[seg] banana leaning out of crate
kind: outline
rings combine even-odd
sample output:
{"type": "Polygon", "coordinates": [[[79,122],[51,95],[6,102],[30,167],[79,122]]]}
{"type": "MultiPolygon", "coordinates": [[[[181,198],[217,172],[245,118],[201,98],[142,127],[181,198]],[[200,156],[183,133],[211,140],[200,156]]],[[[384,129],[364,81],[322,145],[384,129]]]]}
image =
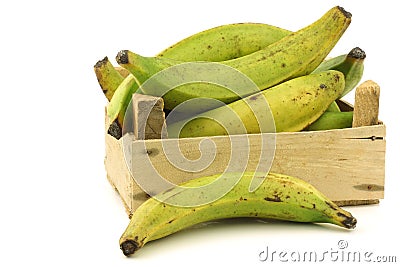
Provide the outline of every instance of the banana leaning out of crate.
{"type": "MultiPolygon", "coordinates": [[[[220,62],[222,64],[237,70],[252,80],[261,91],[284,81],[311,73],[325,58],[340,38],[351,22],[351,14],[339,7],[334,7],[324,14],[321,18],[310,25],[262,49],[243,57],[220,62]]],[[[209,98],[218,100],[224,103],[229,103],[256,92],[250,88],[244,87],[241,91],[233,92],[229,89],[210,83],[189,83],[177,87],[165,93],[164,89],[160,91],[158,87],[150,87],[142,88],[143,93],[163,97],[166,109],[171,110],[181,103],[194,98],[209,98]]],[[[123,50],[118,53],[116,60],[120,65],[128,70],[142,83],[158,72],[184,62],[165,58],[151,57],[144,57],[127,50],[123,50]]],[[[201,104],[185,105],[185,112],[196,113],[217,107],[215,101],[203,102],[201,104]]]]}
{"type": "MultiPolygon", "coordinates": [[[[204,222],[220,219],[243,217],[264,218],[301,222],[328,223],[351,229],[356,226],[357,220],[348,212],[339,207],[310,184],[300,179],[286,175],[271,173],[259,173],[248,172],[244,173],[227,173],[221,178],[228,182],[232,179],[237,182],[231,190],[217,200],[206,199],[210,192],[209,186],[202,190],[202,186],[208,185],[220,177],[221,174],[194,179],[172,189],[159,194],[155,198],[151,198],[144,202],[134,213],[127,228],[122,235],[119,242],[124,255],[128,256],[133,254],[149,242],[172,234],[188,227],[204,222]],[[174,197],[178,204],[180,200],[184,201],[187,197],[201,201],[206,204],[190,207],[183,207],[164,203],[174,197]],[[260,186],[253,192],[248,191],[252,179],[264,179],[260,186]],[[196,187],[204,192],[200,191],[196,194],[185,192],[191,188],[196,187]]],[[[218,190],[219,186],[214,186],[214,190],[218,190]]]]}
{"type": "Polygon", "coordinates": [[[118,87],[123,81],[125,79],[124,76],[119,73],[112,64],[109,60],[107,56],[101,60],[98,61],[94,66],[94,71],[96,75],[96,77],[101,88],[108,101],[112,101],[111,100],[115,92],[118,87]]]}
{"type": "Polygon", "coordinates": [[[168,137],[176,138],[225,135],[238,134],[248,134],[264,132],[289,132],[300,131],[318,119],[326,110],[331,103],[341,95],[344,89],[345,83],[344,75],[340,71],[329,70],[292,79],[271,88],[252,95],[229,104],[197,115],[193,117],[167,125],[168,137]],[[268,103],[273,119],[268,114],[260,116],[265,113],[267,103],[268,103]],[[274,122],[274,127],[269,126],[274,122]]]}

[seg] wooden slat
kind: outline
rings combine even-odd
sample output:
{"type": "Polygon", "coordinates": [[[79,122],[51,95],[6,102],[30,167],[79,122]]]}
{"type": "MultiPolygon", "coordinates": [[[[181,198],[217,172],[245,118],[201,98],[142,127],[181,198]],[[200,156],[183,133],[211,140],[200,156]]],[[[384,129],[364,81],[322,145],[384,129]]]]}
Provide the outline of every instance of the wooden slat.
{"type": "MultiPolygon", "coordinates": [[[[110,183],[119,194],[127,211],[128,214],[131,215],[135,207],[137,207],[139,203],[133,203],[132,197],[132,193],[137,187],[132,178],[131,174],[125,161],[124,151],[122,146],[123,144],[122,140],[117,140],[106,132],[110,124],[110,123],[106,114],[105,141],[105,157],[104,161],[105,167],[107,174],[107,178],[110,183]]],[[[127,138],[133,135],[126,135],[121,138],[127,138]]],[[[133,139],[129,141],[133,141],[134,137],[133,139]]]]}

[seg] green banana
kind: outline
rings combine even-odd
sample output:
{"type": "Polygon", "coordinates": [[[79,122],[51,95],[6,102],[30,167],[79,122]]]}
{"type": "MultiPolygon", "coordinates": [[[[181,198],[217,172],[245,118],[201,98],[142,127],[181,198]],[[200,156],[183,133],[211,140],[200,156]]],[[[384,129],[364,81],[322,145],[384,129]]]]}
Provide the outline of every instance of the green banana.
{"type": "MultiPolygon", "coordinates": [[[[340,208],[310,184],[298,178],[280,174],[270,173],[260,173],[246,172],[242,173],[225,173],[222,179],[238,181],[230,191],[220,198],[207,204],[191,207],[182,207],[165,203],[152,198],[143,203],[134,213],[129,224],[119,240],[120,247],[126,257],[133,254],[148,242],[167,236],[186,228],[200,223],[219,219],[245,217],[264,218],[301,222],[329,223],[350,229],[355,228],[357,221],[350,213],[340,208]],[[253,178],[258,179],[264,179],[261,185],[255,191],[249,192],[249,186],[253,178]]],[[[211,183],[220,177],[220,174],[191,180],[183,184],[183,191],[195,187],[199,189],[203,186],[211,183]]],[[[182,188],[173,188],[158,195],[157,199],[168,199],[168,196],[177,197],[182,192],[182,188]]],[[[187,197],[199,199],[209,196],[209,190],[205,189],[197,194],[186,194],[187,197]]]]}
{"type": "Polygon", "coordinates": [[[347,112],[326,112],[319,118],[314,122],[303,130],[307,131],[311,131],[326,130],[335,129],[352,128],[353,114],[352,110],[347,112]]]}
{"type": "Polygon", "coordinates": [[[344,86],[344,76],[341,72],[332,70],[295,78],[271,88],[232,103],[200,114],[195,117],[173,123],[169,125],[167,117],[167,129],[169,138],[208,136],[236,134],[246,134],[274,131],[278,132],[289,131],[300,131],[319,118],[332,102],[335,99],[342,93],[344,86]],[[271,116],[264,115],[269,105],[274,121],[271,121],[271,116]],[[274,127],[269,126],[275,122],[274,127]]]}
{"type": "MultiPolygon", "coordinates": [[[[240,56],[244,56],[273,43],[290,34],[291,32],[277,27],[266,24],[254,23],[235,23],[216,27],[193,35],[171,46],[156,56],[160,57],[164,57],[186,61],[213,61],[213,62],[230,59],[240,56]],[[207,44],[207,49],[205,52],[200,48],[207,44]]],[[[118,125],[123,125],[123,119],[132,94],[138,90],[138,84],[132,84],[131,87],[123,86],[118,87],[115,91],[115,97],[112,97],[107,108],[107,114],[111,122],[114,121],[112,125],[115,129],[110,132],[118,131],[118,125]]],[[[118,76],[115,72],[109,70],[110,74],[118,76]]],[[[108,95],[112,96],[113,90],[109,90],[108,95]]]]}
{"type": "MultiPolygon", "coordinates": [[[[345,77],[345,87],[343,93],[338,97],[341,98],[354,89],[361,79],[364,71],[364,61],[366,54],[363,50],[358,47],[354,47],[348,54],[341,55],[327,60],[321,63],[313,72],[314,73],[329,70],[337,70],[342,72],[345,77]]],[[[320,130],[337,129],[352,127],[352,113],[348,113],[340,112],[340,108],[334,100],[326,111],[327,114],[323,114],[320,119],[319,119],[307,128],[306,130],[320,130]],[[341,114],[329,114],[332,112],[338,112],[341,114]]]]}
{"type": "Polygon", "coordinates": [[[358,47],[354,47],[348,54],[342,55],[336,57],[323,62],[314,70],[314,74],[321,71],[332,70],[337,70],[342,72],[345,76],[345,88],[342,94],[339,98],[341,98],[354,89],[361,79],[363,74],[364,68],[364,60],[367,54],[363,50],[358,47]]]}
{"type": "Polygon", "coordinates": [[[333,101],[330,105],[326,111],[327,112],[339,112],[341,111],[340,108],[336,102],[337,101],[333,101]]]}
{"type": "Polygon", "coordinates": [[[237,58],[250,54],[263,48],[277,41],[290,34],[291,32],[271,25],[259,23],[235,23],[216,27],[200,32],[188,37],[166,49],[157,55],[157,57],[162,57],[185,61],[210,61],[217,62],[237,58]]]}
{"type": "Polygon", "coordinates": [[[107,107],[107,115],[112,123],[114,129],[109,129],[108,133],[118,139],[121,137],[122,131],[122,125],[123,127],[125,113],[131,99],[132,94],[137,91],[139,87],[135,75],[129,74],[119,85],[115,91],[112,98],[107,107]]]}
{"type": "MultiPolygon", "coordinates": [[[[340,7],[334,7],[327,12],[318,20],[312,24],[264,48],[246,56],[230,60],[219,62],[244,74],[254,82],[260,90],[265,89],[287,80],[311,73],[324,59],[340,38],[351,22],[351,14],[340,7]]],[[[165,94],[165,90],[157,87],[147,87],[142,89],[145,94],[164,97],[165,108],[171,110],[187,100],[195,98],[207,98],[216,99],[226,104],[256,92],[248,88],[244,88],[238,92],[233,92],[228,88],[210,83],[189,83],[177,87],[165,94]]],[[[117,62],[136,76],[142,83],[158,72],[184,62],[165,58],[149,57],[144,57],[126,50],[119,52],[116,58],[117,62]]],[[[215,101],[198,105],[186,105],[187,112],[198,112],[215,108],[215,101]]]]}
{"type": "Polygon", "coordinates": [[[122,82],[124,78],[115,68],[111,63],[108,58],[109,57],[105,57],[104,59],[98,61],[94,66],[94,70],[99,84],[102,89],[104,94],[109,101],[110,101],[114,93],[118,87],[122,82]]]}
{"type": "MultiPolygon", "coordinates": [[[[114,111],[120,107],[128,107],[130,100],[132,95],[138,88],[138,82],[135,76],[130,73],[121,83],[117,88],[114,94],[112,99],[115,100],[110,102],[107,108],[107,113],[110,119],[110,111],[114,111]]],[[[108,134],[115,137],[117,139],[121,139],[122,135],[126,109],[123,113],[119,112],[115,113],[116,117],[112,122],[108,130],[108,134]]],[[[130,129],[129,127],[125,129],[130,129]]],[[[125,126],[128,127],[130,126],[125,126]]]]}

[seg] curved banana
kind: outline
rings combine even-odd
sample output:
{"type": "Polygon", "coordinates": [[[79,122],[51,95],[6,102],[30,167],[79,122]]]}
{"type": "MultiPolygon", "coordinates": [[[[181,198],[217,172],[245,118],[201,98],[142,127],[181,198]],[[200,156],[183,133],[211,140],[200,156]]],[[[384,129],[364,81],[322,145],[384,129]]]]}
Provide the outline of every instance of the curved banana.
{"type": "Polygon", "coordinates": [[[259,23],[235,23],[215,27],[195,34],[184,39],[166,49],[157,55],[157,57],[162,57],[185,61],[211,61],[216,62],[233,59],[247,55],[259,50],[275,42],[292,33],[291,31],[279,28],[271,25],[259,23]]]}
{"type": "Polygon", "coordinates": [[[109,101],[110,101],[114,93],[117,89],[124,79],[124,78],[115,68],[111,63],[108,58],[109,57],[105,57],[104,59],[98,61],[94,66],[94,70],[99,84],[104,94],[109,101]]]}
{"type": "Polygon", "coordinates": [[[112,124],[115,129],[109,129],[108,133],[118,139],[122,136],[119,135],[122,134],[122,128],[124,121],[125,114],[133,93],[137,92],[139,87],[135,75],[129,74],[119,85],[115,91],[112,98],[107,107],[107,115],[112,123],[112,124]],[[114,134],[116,130],[119,131],[118,134],[114,134]]]}
{"type": "Polygon", "coordinates": [[[307,131],[311,131],[326,130],[335,129],[352,128],[353,114],[352,110],[347,112],[326,112],[323,114],[314,122],[303,130],[307,131]]]}
{"type": "MultiPolygon", "coordinates": [[[[351,22],[351,14],[340,7],[334,7],[327,12],[318,20],[312,24],[264,48],[246,56],[221,62],[220,63],[233,68],[244,74],[254,82],[260,90],[265,89],[287,80],[311,73],[324,59],[340,38],[351,22]]],[[[166,109],[171,110],[187,100],[200,97],[216,99],[225,103],[230,103],[255,92],[245,88],[239,92],[233,92],[228,88],[210,83],[190,83],[175,88],[167,93],[157,87],[146,88],[142,90],[146,94],[163,97],[166,109]],[[202,85],[200,90],[198,84],[202,85]]],[[[154,57],[143,57],[127,50],[119,51],[116,59],[119,65],[127,69],[137,77],[139,81],[143,82],[163,69],[182,63],[181,61],[154,57]]],[[[195,105],[192,107],[186,104],[187,112],[198,112],[215,108],[215,101],[211,101],[207,104],[204,104],[200,107],[195,105]]]]}
{"type": "MultiPolygon", "coordinates": [[[[364,69],[364,65],[363,63],[366,56],[365,52],[358,47],[354,47],[348,54],[341,55],[327,60],[321,63],[319,67],[318,67],[312,72],[317,73],[322,71],[331,70],[336,70],[340,71],[344,74],[345,78],[345,87],[343,93],[339,97],[339,99],[344,96],[356,87],[356,86],[360,81],[362,77],[364,69]]],[[[346,114],[335,115],[329,114],[323,116],[315,125],[311,125],[308,129],[314,130],[333,129],[337,129],[351,127],[352,123],[351,120],[350,115],[346,114]],[[336,121],[330,121],[331,119],[336,121]]],[[[341,111],[339,107],[335,101],[331,103],[326,112],[339,112],[341,111]]]]}
{"type": "Polygon", "coordinates": [[[167,119],[167,129],[169,138],[186,137],[211,136],[233,134],[246,134],[274,131],[279,132],[300,131],[319,118],[332,102],[335,99],[342,93],[345,83],[343,73],[334,70],[308,75],[293,79],[271,88],[224,106],[197,115],[193,118],[176,122],[169,125],[167,119]],[[271,126],[271,119],[266,116],[260,120],[260,114],[264,114],[269,105],[275,124],[274,130],[271,126]]]}
{"type": "Polygon", "coordinates": [[[312,72],[316,73],[321,71],[332,70],[337,70],[342,72],[345,76],[345,88],[342,94],[339,98],[341,98],[355,88],[362,78],[364,69],[364,59],[366,58],[366,54],[360,47],[355,47],[347,54],[338,56],[334,58],[324,61],[312,72]]]}
{"type": "MultiPolygon", "coordinates": [[[[310,184],[298,178],[280,174],[270,173],[259,173],[248,172],[244,173],[225,173],[225,178],[238,180],[237,184],[227,193],[222,197],[208,204],[194,207],[182,207],[170,205],[151,198],[142,204],[134,213],[127,228],[121,237],[119,242],[124,255],[129,256],[141,248],[148,242],[167,236],[193,225],[218,219],[244,217],[267,218],[300,222],[329,223],[350,229],[356,226],[357,220],[348,212],[339,207],[310,184]],[[260,187],[249,193],[249,186],[253,178],[260,178],[264,180],[260,187]]],[[[220,174],[191,180],[183,184],[184,187],[200,187],[209,184],[219,178],[220,174]]],[[[190,194],[191,198],[202,198],[207,197],[208,191],[201,191],[198,195],[190,194]]],[[[174,188],[168,191],[169,196],[175,196],[181,192],[174,188]]],[[[159,195],[162,200],[164,192],[159,195]]]]}

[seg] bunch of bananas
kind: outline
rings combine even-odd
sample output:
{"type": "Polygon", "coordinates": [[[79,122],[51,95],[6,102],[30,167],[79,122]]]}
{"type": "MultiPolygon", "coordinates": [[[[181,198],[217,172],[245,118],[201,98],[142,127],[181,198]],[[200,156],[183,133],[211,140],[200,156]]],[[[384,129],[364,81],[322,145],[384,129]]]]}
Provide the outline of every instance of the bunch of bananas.
{"type": "MultiPolygon", "coordinates": [[[[166,111],[172,110],[187,100],[196,99],[210,99],[218,101],[203,101],[199,105],[194,101],[178,110],[189,115],[196,114],[197,119],[192,119],[189,125],[182,128],[183,121],[176,125],[168,125],[169,137],[179,136],[175,129],[180,129],[180,137],[215,135],[223,135],[231,132],[227,125],[235,129],[237,123],[232,124],[233,116],[227,116],[226,110],[234,107],[239,117],[248,117],[248,101],[265,102],[264,96],[270,107],[276,126],[276,131],[318,130],[351,127],[352,112],[341,113],[335,102],[354,88],[362,77],[365,54],[360,48],[356,47],[347,54],[323,61],[350,24],[351,14],[336,6],[312,24],[296,32],[291,32],[271,25],[256,23],[244,23],[219,26],[193,35],[168,48],[155,57],[144,57],[127,50],[120,51],[116,59],[125,72],[116,70],[107,57],[97,62],[94,68],[98,81],[109,102],[107,113],[112,124],[109,133],[120,139],[125,113],[133,92],[163,97],[166,111]],[[193,61],[200,62],[216,62],[235,69],[252,80],[263,97],[255,98],[255,88],[242,88],[237,92],[214,84],[196,83],[182,85],[168,91],[160,90],[163,86],[138,88],[155,74],[170,67],[193,61]],[[214,123],[217,129],[211,129],[210,122],[213,118],[203,119],[210,116],[217,116],[222,128],[214,123]],[[300,101],[284,102],[280,100],[295,98],[300,101]],[[219,103],[229,104],[217,110],[219,103]],[[328,79],[333,76],[340,77],[334,81],[328,79]],[[325,88],[318,88],[321,84],[330,86],[325,88]],[[206,127],[212,132],[204,132],[206,127]],[[211,114],[206,112],[212,110],[211,114]]],[[[254,120],[242,120],[245,125],[254,124],[254,120]]],[[[242,133],[255,133],[261,130],[252,131],[245,127],[247,131],[242,133]]]]}
{"type": "MultiPolygon", "coordinates": [[[[139,93],[163,97],[166,113],[178,109],[184,118],[167,124],[168,137],[190,137],[256,133],[272,131],[279,132],[332,129],[351,127],[353,112],[341,112],[336,101],[352,90],[360,81],[363,73],[365,54],[359,47],[354,48],[348,53],[329,59],[325,59],[351,23],[351,14],[338,6],[331,9],[315,22],[295,32],[291,32],[271,25],[256,23],[243,23],[224,25],[195,34],[171,46],[154,57],[144,57],[127,50],[120,51],[116,58],[120,68],[114,67],[106,57],[95,64],[94,69],[99,83],[108,100],[107,115],[112,123],[108,132],[118,139],[121,135],[125,114],[133,93],[139,93]],[[228,86],[240,82],[237,77],[228,75],[222,84],[200,81],[182,83],[184,74],[196,72],[189,63],[199,66],[212,62],[223,68],[232,69],[248,78],[254,86],[240,86],[233,91],[228,86]],[[168,82],[148,82],[156,76],[167,73],[171,70],[168,82]],[[170,80],[178,81],[178,86],[164,90],[170,80]],[[271,117],[258,116],[269,109],[271,117]],[[263,123],[270,125],[272,119],[273,127],[263,127],[263,123]],[[191,100],[191,105],[182,105],[191,100]]],[[[180,207],[159,201],[182,193],[173,189],[143,203],[135,212],[128,227],[120,240],[121,249],[126,256],[132,254],[146,243],[173,233],[191,225],[210,220],[235,217],[260,217],[305,222],[328,222],[347,228],[355,228],[356,220],[352,215],[340,208],[309,184],[299,179],[280,174],[267,173],[231,173],[224,179],[238,179],[238,183],[227,194],[215,201],[196,207],[180,207]],[[265,180],[255,192],[249,192],[249,179],[258,175],[265,180]]],[[[193,180],[181,186],[187,188],[204,185],[216,179],[220,175],[214,175],[193,180]]],[[[189,197],[206,197],[207,191],[189,197]]]]}

